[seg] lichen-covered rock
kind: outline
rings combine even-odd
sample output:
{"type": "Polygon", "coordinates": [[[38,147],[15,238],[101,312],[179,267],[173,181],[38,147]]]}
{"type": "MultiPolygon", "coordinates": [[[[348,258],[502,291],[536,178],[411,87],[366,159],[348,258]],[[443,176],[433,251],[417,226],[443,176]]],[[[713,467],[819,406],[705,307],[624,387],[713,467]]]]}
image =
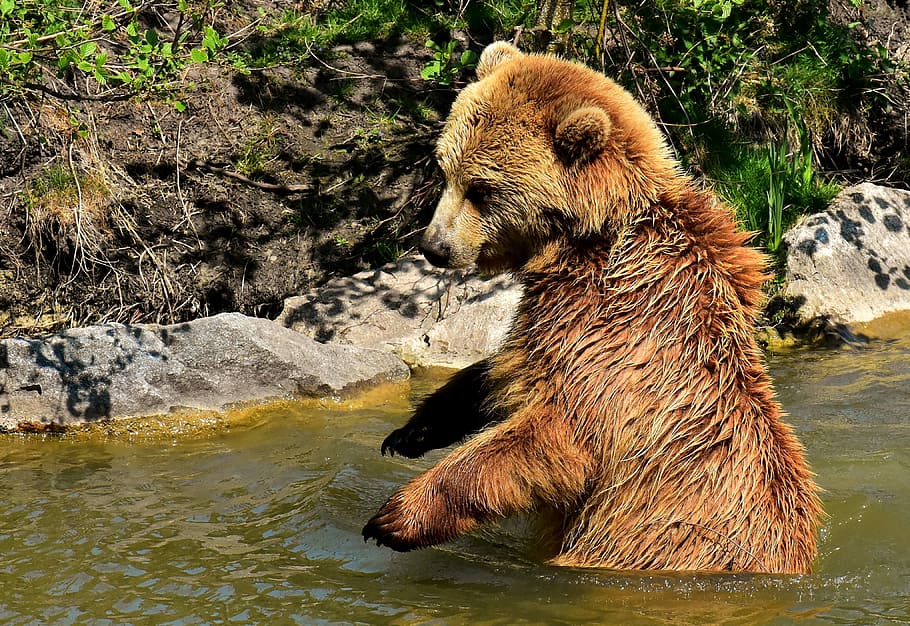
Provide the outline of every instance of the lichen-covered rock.
{"type": "Polygon", "coordinates": [[[219,410],[236,403],[294,396],[338,396],[382,382],[404,380],[410,375],[407,366],[394,355],[350,346],[324,345],[267,320],[230,313],[169,326],[109,324],[72,329],[47,337],[32,339],[17,338],[0,341],[0,430],[34,429],[36,424],[67,426],[119,418],[166,414],[176,409],[219,410]]]}
{"type": "Polygon", "coordinates": [[[521,295],[520,286],[509,275],[486,279],[460,271],[446,271],[433,267],[423,259],[410,257],[376,270],[365,271],[348,278],[338,278],[305,295],[288,299],[276,322],[321,341],[356,345],[392,351],[411,365],[465,367],[493,353],[499,346],[509,326],[521,295]]]}
{"type": "Polygon", "coordinates": [[[797,314],[805,323],[821,317],[840,324],[868,321],[892,311],[910,309],[910,192],[864,183],[843,190],[825,211],[802,218],[783,238],[788,248],[785,295],[797,305],[797,314]]]}

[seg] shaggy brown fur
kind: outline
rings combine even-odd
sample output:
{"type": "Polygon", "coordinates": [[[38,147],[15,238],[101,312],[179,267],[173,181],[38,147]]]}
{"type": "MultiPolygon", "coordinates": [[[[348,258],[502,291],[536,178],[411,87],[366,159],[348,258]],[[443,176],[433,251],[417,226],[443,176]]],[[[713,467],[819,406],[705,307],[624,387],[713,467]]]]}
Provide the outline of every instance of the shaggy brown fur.
{"type": "Polygon", "coordinates": [[[632,569],[807,572],[816,553],[815,536],[821,508],[802,449],[782,417],[751,333],[765,277],[762,259],[735,230],[729,211],[678,171],[650,117],[617,84],[585,68],[549,57],[524,56],[507,44],[493,44],[478,65],[481,80],[465,89],[456,102],[438,149],[448,185],[422,246],[436,264],[453,267],[475,262],[486,270],[511,269],[521,278],[526,290],[507,343],[496,356],[461,373],[422,405],[409,423],[388,437],[382,449],[413,456],[481,429],[475,436],[394,495],[364,527],[364,536],[400,551],[441,543],[484,523],[525,510],[544,512],[554,564],[632,569]]]}

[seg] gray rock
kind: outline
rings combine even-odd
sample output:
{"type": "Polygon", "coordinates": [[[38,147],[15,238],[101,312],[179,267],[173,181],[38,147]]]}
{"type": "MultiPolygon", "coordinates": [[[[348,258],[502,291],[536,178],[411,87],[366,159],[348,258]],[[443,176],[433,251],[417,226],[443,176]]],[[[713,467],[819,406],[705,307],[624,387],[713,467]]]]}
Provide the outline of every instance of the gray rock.
{"type": "Polygon", "coordinates": [[[220,411],[234,403],[297,396],[337,396],[381,382],[404,380],[410,375],[407,366],[393,355],[373,350],[334,345],[324,345],[267,320],[231,313],[168,326],[107,324],[69,330],[42,339],[7,339],[0,342],[0,430],[15,430],[23,423],[71,425],[119,418],[165,414],[179,408],[220,411]]]}
{"type": "Polygon", "coordinates": [[[865,183],[842,190],[826,211],[802,218],[784,238],[788,248],[785,295],[793,299],[799,306],[797,313],[806,322],[822,317],[837,323],[865,322],[892,311],[910,309],[910,192],[886,188],[865,183]]]}
{"type": "Polygon", "coordinates": [[[498,348],[508,329],[521,296],[521,287],[508,274],[486,279],[460,271],[448,271],[435,268],[421,258],[407,258],[378,270],[363,272],[349,278],[336,279],[304,296],[289,298],[276,321],[320,341],[358,345],[392,351],[412,366],[431,366],[464,367],[491,354],[498,348]]]}

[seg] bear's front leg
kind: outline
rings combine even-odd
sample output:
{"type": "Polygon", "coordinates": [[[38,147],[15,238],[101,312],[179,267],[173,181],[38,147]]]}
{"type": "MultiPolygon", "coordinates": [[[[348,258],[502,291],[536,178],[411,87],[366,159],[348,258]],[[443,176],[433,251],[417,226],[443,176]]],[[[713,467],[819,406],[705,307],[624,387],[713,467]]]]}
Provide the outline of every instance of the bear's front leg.
{"type": "Polygon", "coordinates": [[[496,420],[496,416],[486,405],[489,388],[487,377],[490,367],[489,361],[483,360],[459,371],[444,385],[423,400],[407,424],[391,433],[382,443],[381,452],[415,458],[421,456],[430,450],[449,446],[480,430],[496,420]]]}
{"type": "Polygon", "coordinates": [[[393,495],[363,528],[364,540],[375,539],[378,546],[387,546],[397,551],[403,552],[445,542],[460,534],[471,530],[487,519],[488,514],[478,508],[466,497],[462,486],[452,482],[454,476],[432,471],[419,477],[393,495]]]}
{"type": "Polygon", "coordinates": [[[445,542],[486,522],[526,510],[539,503],[564,506],[574,502],[582,492],[590,463],[588,454],[569,440],[568,434],[557,430],[548,420],[521,421],[517,424],[512,420],[485,431],[453,452],[432,469],[418,476],[389,499],[363,529],[363,536],[398,551],[407,551],[445,542]]]}

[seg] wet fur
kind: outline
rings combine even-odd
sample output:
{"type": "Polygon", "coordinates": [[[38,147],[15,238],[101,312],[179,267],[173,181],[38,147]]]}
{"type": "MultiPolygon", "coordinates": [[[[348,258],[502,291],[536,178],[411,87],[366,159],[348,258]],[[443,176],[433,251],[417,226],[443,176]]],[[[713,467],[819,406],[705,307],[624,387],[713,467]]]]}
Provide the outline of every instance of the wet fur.
{"type": "Polygon", "coordinates": [[[784,422],[752,333],[765,276],[763,260],[735,230],[729,210],[678,172],[648,116],[615,84],[583,68],[549,58],[505,56],[504,69],[486,67],[481,87],[459,98],[440,144],[441,161],[454,197],[471,177],[495,178],[509,168],[485,162],[502,155],[484,141],[528,115],[540,121],[517,150],[531,150],[539,165],[509,181],[485,207],[472,207],[470,197],[451,198],[455,219],[437,229],[464,255],[475,254],[478,264],[513,269],[526,289],[508,339],[498,354],[457,376],[427,400],[407,425],[389,436],[382,449],[412,456],[469,436],[469,440],[395,494],[366,525],[363,536],[401,551],[438,544],[490,521],[531,509],[544,513],[553,564],[632,569],[807,573],[816,554],[816,531],[822,508],[800,444],[784,422]],[[517,84],[545,114],[521,111],[522,100],[511,103],[516,114],[499,123],[483,122],[476,111],[500,110],[489,104],[514,95],[517,84]],[[587,114],[560,148],[559,124],[593,102],[607,114],[606,136],[589,132],[598,121],[587,114]],[[551,74],[558,62],[571,104],[560,98],[541,108],[534,87],[551,74]],[[521,246],[503,247],[503,243],[523,230],[527,237],[521,246]],[[538,179],[529,187],[512,191],[527,175],[538,179]]]}

